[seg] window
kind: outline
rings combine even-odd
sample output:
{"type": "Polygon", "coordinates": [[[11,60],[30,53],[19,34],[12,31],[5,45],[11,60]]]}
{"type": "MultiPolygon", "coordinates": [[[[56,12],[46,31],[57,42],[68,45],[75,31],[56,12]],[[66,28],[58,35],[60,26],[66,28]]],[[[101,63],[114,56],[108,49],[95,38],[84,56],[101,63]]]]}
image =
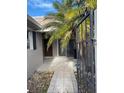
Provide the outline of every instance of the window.
{"type": "Polygon", "coordinates": [[[36,48],[36,32],[32,32],[28,31],[27,34],[27,49],[30,49],[35,50],[36,48]]]}

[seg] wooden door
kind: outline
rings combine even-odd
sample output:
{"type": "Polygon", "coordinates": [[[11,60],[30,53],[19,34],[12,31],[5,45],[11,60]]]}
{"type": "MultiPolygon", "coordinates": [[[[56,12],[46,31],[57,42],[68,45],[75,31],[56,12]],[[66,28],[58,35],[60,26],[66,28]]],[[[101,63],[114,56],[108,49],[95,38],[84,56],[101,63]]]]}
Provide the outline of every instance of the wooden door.
{"type": "Polygon", "coordinates": [[[47,49],[47,45],[48,39],[43,39],[43,46],[44,56],[53,56],[53,49],[52,45],[50,46],[48,50],[47,49]]]}

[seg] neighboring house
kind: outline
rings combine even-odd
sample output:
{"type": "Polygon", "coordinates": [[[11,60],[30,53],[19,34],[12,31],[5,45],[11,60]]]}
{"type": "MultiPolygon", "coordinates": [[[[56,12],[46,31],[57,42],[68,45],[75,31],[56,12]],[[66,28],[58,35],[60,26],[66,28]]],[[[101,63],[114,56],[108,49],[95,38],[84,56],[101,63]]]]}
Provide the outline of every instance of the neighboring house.
{"type": "Polygon", "coordinates": [[[53,58],[57,56],[66,56],[74,58],[76,58],[76,53],[75,40],[73,39],[71,39],[67,47],[67,48],[64,49],[60,47],[60,43],[59,40],[55,41],[47,51],[47,43],[49,39],[49,36],[46,35],[46,33],[50,33],[50,29],[42,30],[42,26],[50,21],[48,20],[44,20],[44,17],[37,17],[33,18],[29,16],[27,16],[27,77],[29,78],[34,72],[36,70],[45,62],[44,60],[46,59],[53,58]]]}

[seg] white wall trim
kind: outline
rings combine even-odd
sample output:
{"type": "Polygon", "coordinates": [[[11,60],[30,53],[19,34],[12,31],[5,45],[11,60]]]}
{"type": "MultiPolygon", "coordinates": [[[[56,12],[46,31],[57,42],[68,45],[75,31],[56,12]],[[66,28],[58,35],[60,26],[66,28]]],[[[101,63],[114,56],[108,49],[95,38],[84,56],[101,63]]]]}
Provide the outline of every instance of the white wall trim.
{"type": "Polygon", "coordinates": [[[29,33],[29,39],[30,49],[34,50],[33,49],[33,32],[29,32],[28,35],[29,33]]]}

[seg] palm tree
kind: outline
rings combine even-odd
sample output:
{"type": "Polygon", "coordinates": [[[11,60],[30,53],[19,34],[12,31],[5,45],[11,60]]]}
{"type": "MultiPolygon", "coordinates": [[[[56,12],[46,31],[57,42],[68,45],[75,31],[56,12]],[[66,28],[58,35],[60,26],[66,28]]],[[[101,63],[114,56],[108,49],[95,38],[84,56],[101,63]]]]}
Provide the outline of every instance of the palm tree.
{"type": "MultiPolygon", "coordinates": [[[[62,47],[66,47],[68,43],[71,38],[73,31],[74,26],[78,23],[81,18],[81,16],[85,11],[87,8],[88,10],[94,8],[94,2],[92,5],[91,1],[93,2],[97,0],[62,0],[62,3],[61,3],[57,1],[56,0],[53,4],[54,7],[57,11],[57,13],[51,13],[45,18],[48,19],[52,19],[54,20],[50,22],[44,26],[44,29],[51,27],[53,27],[52,31],[53,31],[51,36],[49,40],[47,45],[49,49],[49,46],[56,40],[61,39],[60,42],[61,40],[61,45],[62,47]]],[[[79,39],[80,41],[84,39],[85,39],[85,33],[83,27],[84,25],[86,25],[81,23],[79,27],[80,27],[78,34],[79,34],[79,39]]]]}

